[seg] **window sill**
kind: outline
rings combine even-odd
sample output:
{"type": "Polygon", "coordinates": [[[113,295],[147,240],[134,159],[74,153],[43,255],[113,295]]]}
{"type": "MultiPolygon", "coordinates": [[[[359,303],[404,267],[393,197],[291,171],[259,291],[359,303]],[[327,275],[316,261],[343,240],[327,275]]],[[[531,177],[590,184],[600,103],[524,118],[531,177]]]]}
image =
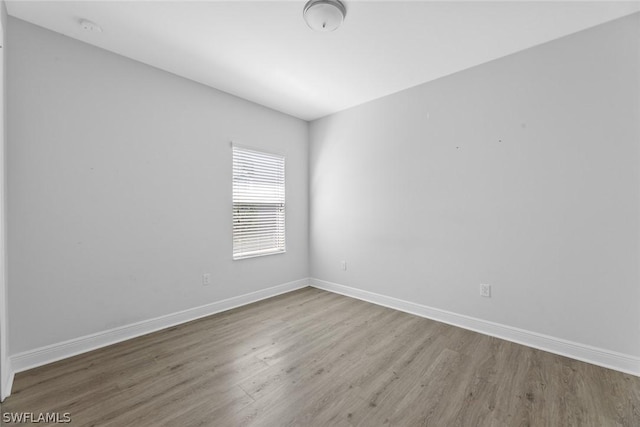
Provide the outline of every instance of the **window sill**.
{"type": "Polygon", "coordinates": [[[259,252],[247,254],[245,255],[233,256],[233,261],[239,260],[253,258],[271,255],[283,254],[286,253],[286,250],[283,250],[279,251],[259,252]]]}

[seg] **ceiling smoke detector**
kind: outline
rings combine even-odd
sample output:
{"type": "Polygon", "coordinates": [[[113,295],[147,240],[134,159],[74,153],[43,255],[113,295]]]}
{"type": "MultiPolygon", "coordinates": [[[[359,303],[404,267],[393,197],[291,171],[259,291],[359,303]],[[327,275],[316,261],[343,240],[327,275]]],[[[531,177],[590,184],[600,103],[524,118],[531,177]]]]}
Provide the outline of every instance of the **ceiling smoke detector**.
{"type": "Polygon", "coordinates": [[[101,27],[95,23],[85,19],[80,19],[79,23],[82,28],[87,31],[97,32],[101,32],[103,31],[101,27]]]}
{"type": "Polygon", "coordinates": [[[309,0],[305,6],[303,12],[303,16],[308,26],[315,31],[324,32],[330,32],[336,30],[342,23],[346,14],[346,9],[343,3],[338,0],[309,0]]]}

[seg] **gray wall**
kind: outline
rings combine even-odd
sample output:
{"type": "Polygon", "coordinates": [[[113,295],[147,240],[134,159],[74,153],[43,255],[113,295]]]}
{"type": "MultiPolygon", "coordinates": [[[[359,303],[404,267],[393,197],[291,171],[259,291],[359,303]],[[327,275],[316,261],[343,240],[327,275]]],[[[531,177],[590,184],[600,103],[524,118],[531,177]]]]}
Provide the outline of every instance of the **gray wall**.
{"type": "Polygon", "coordinates": [[[8,64],[8,188],[10,336],[12,354],[201,305],[307,277],[308,270],[308,123],[15,19],[8,20],[8,64]],[[287,155],[287,253],[232,262],[231,215],[231,141],[287,155]],[[212,273],[213,285],[203,288],[201,274],[212,273]]]}
{"type": "Polygon", "coordinates": [[[639,270],[640,204],[639,13],[312,122],[310,130],[311,273],[312,277],[523,329],[631,355],[640,355],[640,301],[639,270]],[[480,282],[493,285],[493,297],[489,299],[478,296],[480,282]],[[341,271],[340,260],[347,260],[347,271],[341,271]]]}
{"type": "Polygon", "coordinates": [[[24,351],[235,296],[308,276],[310,232],[312,277],[622,353],[640,355],[640,195],[639,18],[637,14],[313,122],[310,128],[302,121],[14,19],[8,21],[8,239],[11,354],[24,351]],[[241,144],[287,154],[287,254],[233,262],[231,258],[231,138],[241,144]],[[478,295],[478,283],[493,284],[493,297],[485,300],[478,295]],[[201,273],[213,273],[213,286],[201,286],[201,273]],[[347,260],[348,271],[341,271],[340,260],[347,260]],[[310,174],[307,143],[311,137],[310,174]]]}

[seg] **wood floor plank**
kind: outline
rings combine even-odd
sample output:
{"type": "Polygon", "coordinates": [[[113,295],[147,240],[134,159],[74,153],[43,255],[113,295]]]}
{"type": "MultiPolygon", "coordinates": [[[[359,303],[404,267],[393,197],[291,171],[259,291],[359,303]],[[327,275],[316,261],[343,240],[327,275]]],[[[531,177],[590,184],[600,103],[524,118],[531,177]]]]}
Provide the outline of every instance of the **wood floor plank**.
{"type": "Polygon", "coordinates": [[[492,427],[535,426],[607,426],[640,427],[640,378],[552,354],[317,289],[306,288],[164,330],[18,374],[15,379],[13,394],[0,406],[0,413],[71,413],[71,426],[344,426],[485,426],[492,427]]]}

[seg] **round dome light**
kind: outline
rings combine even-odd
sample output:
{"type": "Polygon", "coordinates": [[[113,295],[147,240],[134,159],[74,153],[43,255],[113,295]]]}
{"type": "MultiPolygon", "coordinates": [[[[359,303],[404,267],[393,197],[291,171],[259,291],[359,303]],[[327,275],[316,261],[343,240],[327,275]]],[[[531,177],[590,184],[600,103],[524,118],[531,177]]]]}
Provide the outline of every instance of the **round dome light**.
{"type": "Polygon", "coordinates": [[[336,30],[342,23],[346,14],[345,6],[338,0],[311,0],[304,6],[303,16],[308,26],[315,31],[324,32],[330,32],[336,30]]]}

